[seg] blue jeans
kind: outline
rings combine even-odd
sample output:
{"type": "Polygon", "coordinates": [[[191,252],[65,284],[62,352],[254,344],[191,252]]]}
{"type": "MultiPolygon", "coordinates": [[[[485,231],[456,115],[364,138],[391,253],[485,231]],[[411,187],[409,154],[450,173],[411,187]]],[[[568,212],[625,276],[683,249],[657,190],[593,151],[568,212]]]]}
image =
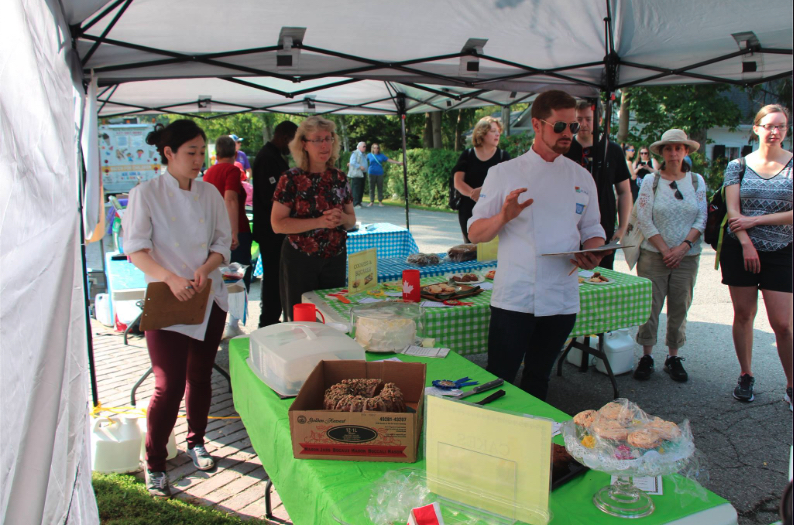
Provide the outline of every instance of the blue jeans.
{"type": "Polygon", "coordinates": [[[545,400],[548,389],[549,378],[554,364],[575,324],[576,314],[571,314],[537,317],[533,314],[506,310],[491,306],[491,313],[488,343],[488,362],[487,371],[509,382],[513,383],[523,360],[524,368],[519,388],[541,400],[545,400]]]}

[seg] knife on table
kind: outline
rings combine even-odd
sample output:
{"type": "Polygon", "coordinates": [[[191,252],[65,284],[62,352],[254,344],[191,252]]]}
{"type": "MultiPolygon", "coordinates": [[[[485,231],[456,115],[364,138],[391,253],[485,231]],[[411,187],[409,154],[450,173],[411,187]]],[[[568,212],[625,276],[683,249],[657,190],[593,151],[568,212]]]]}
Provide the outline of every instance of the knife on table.
{"type": "Polygon", "coordinates": [[[472,395],[476,394],[496,388],[504,384],[504,379],[500,378],[490,382],[485,383],[481,385],[476,386],[471,390],[464,393],[457,399],[462,399],[472,395]]]}
{"type": "Polygon", "coordinates": [[[474,403],[478,405],[483,406],[496,400],[507,394],[506,393],[505,390],[500,389],[494,393],[488,396],[482,400],[474,403]]]}

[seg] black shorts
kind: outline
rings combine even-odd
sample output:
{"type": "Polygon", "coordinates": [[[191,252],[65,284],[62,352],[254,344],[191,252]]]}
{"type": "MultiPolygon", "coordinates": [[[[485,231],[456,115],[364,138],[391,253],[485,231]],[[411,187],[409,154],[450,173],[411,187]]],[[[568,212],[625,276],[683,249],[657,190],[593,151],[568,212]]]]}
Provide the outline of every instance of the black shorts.
{"type": "Polygon", "coordinates": [[[770,252],[758,251],[761,271],[757,274],[745,270],[742,247],[739,241],[730,236],[725,232],[720,256],[720,265],[722,273],[722,283],[729,286],[746,287],[754,287],[764,290],[792,293],[793,284],[792,271],[792,248],[791,244],[779,250],[770,252]]]}

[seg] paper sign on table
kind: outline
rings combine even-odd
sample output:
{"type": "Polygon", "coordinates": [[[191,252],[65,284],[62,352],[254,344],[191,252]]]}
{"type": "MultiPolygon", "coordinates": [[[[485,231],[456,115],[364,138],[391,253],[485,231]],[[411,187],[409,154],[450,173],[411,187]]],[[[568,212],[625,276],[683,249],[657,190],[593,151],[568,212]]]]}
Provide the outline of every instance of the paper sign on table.
{"type": "Polygon", "coordinates": [[[405,355],[433,358],[445,358],[448,354],[450,350],[449,348],[426,348],[413,345],[409,345],[402,353],[405,355]]]}
{"type": "Polygon", "coordinates": [[[495,238],[488,242],[482,243],[477,243],[477,261],[485,261],[496,260],[498,252],[499,239],[498,234],[495,238]]]}
{"type": "Polygon", "coordinates": [[[348,289],[350,294],[358,293],[364,291],[375,288],[378,284],[377,261],[377,248],[372,248],[348,255],[348,289]]]}
{"type": "Polygon", "coordinates": [[[382,362],[391,361],[402,362],[399,358],[395,357],[390,357],[392,358],[388,358],[377,360],[373,360],[373,362],[377,361],[382,362]]]}
{"type": "MultiPolygon", "coordinates": [[[[654,477],[653,476],[639,477],[632,478],[633,486],[649,495],[663,495],[663,490],[662,475],[654,477]]],[[[612,475],[610,484],[615,484],[619,477],[612,475]]]]}
{"type": "MultiPolygon", "coordinates": [[[[552,426],[551,431],[551,436],[552,438],[560,434],[561,434],[561,430],[562,424],[558,422],[544,418],[541,418],[546,420],[551,421],[552,426]]],[[[538,418],[530,414],[522,414],[526,417],[531,418],[538,418]]]]}
{"type": "Polygon", "coordinates": [[[551,420],[533,419],[432,396],[426,396],[426,467],[429,489],[440,496],[534,525],[548,523],[551,452],[551,420]]]}

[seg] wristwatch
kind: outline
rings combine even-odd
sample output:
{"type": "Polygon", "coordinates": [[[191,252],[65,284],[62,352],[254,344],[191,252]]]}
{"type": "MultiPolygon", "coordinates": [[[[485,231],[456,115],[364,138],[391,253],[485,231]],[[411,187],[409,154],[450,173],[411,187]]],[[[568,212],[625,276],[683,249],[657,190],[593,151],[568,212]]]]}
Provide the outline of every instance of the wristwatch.
{"type": "Polygon", "coordinates": [[[685,239],[684,238],[683,243],[685,243],[689,246],[690,250],[693,246],[693,243],[687,239],[685,239]]]}

